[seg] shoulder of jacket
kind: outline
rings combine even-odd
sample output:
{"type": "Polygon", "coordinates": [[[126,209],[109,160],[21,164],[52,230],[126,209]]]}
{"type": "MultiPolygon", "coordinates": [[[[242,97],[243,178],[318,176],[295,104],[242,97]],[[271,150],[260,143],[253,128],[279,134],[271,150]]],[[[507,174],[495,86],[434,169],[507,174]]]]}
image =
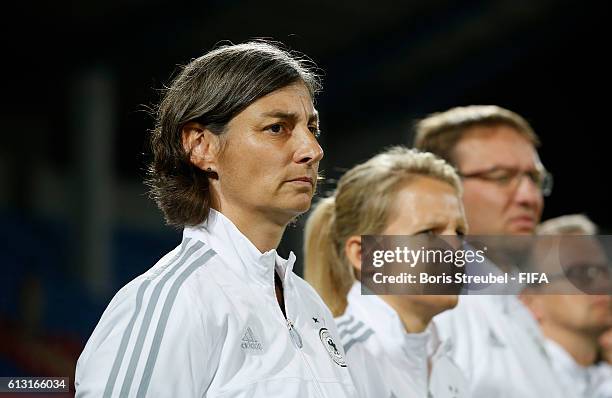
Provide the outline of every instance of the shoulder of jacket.
{"type": "Polygon", "coordinates": [[[354,314],[347,312],[335,320],[341,342],[346,353],[349,355],[353,350],[358,351],[367,345],[369,346],[376,340],[372,338],[375,334],[375,330],[354,314]]]}
{"type": "Polygon", "coordinates": [[[107,311],[124,304],[131,305],[135,302],[147,302],[159,294],[164,295],[175,290],[179,300],[184,300],[199,296],[203,293],[210,295],[216,294],[216,283],[210,275],[211,268],[217,268],[218,260],[215,252],[202,244],[189,251],[176,249],[161,258],[154,266],[125,285],[118,291],[110,302],[107,311]]]}
{"type": "Polygon", "coordinates": [[[293,273],[292,277],[295,287],[301,295],[307,296],[303,298],[311,299],[316,305],[324,309],[327,315],[332,319],[334,319],[330,311],[314,288],[307,282],[297,274],[293,273]]]}

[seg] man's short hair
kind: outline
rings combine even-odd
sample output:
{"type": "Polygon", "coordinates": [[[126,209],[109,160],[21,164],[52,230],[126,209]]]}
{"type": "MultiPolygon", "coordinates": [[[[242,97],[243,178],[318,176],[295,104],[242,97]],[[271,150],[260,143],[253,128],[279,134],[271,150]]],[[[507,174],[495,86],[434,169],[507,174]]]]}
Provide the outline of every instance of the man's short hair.
{"type": "Polygon", "coordinates": [[[566,215],[546,220],[537,226],[536,231],[536,235],[593,235],[597,234],[598,229],[596,224],[589,219],[586,215],[580,214],[574,214],[570,215],[566,215]]]}
{"type": "Polygon", "coordinates": [[[162,211],[168,224],[180,227],[199,224],[207,219],[211,203],[210,188],[207,174],[191,163],[190,156],[182,146],[182,128],[189,122],[198,121],[215,135],[223,134],[230,120],[258,99],[277,90],[297,82],[303,82],[313,99],[321,87],[314,63],[302,55],[282,49],[275,43],[256,41],[235,45],[223,45],[192,61],[181,69],[169,86],[164,90],[161,101],[155,110],[155,128],[151,131],[150,144],[153,158],[148,168],[148,177],[146,181],[150,188],[150,194],[162,211]]]}
{"type": "Polygon", "coordinates": [[[457,144],[467,131],[472,127],[505,125],[515,129],[535,146],[539,146],[539,139],[527,121],[515,112],[493,105],[473,105],[469,106],[452,108],[446,111],[432,114],[416,123],[415,132],[414,147],[420,150],[431,152],[444,159],[455,166],[454,151],[457,144]]]}

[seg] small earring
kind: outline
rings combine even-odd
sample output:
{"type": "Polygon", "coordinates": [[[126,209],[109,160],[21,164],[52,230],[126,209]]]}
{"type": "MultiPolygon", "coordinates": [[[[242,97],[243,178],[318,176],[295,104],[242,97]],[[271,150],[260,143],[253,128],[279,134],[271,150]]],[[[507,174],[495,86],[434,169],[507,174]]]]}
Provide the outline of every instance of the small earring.
{"type": "Polygon", "coordinates": [[[208,172],[212,172],[212,168],[210,167],[208,167],[207,170],[208,172]]]}

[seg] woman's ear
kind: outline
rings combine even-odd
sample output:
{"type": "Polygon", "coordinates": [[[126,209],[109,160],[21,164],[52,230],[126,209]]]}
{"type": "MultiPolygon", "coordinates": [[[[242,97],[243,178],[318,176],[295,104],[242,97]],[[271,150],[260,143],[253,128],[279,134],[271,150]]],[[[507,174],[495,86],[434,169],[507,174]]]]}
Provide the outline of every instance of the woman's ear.
{"type": "Polygon", "coordinates": [[[200,123],[196,122],[187,122],[182,129],[182,144],[185,151],[189,156],[191,162],[197,167],[206,172],[217,172],[217,162],[219,142],[218,136],[214,134],[200,123]]]}
{"type": "Polygon", "coordinates": [[[359,272],[361,271],[361,236],[352,236],[347,239],[344,247],[346,256],[353,267],[355,269],[359,272]]]}

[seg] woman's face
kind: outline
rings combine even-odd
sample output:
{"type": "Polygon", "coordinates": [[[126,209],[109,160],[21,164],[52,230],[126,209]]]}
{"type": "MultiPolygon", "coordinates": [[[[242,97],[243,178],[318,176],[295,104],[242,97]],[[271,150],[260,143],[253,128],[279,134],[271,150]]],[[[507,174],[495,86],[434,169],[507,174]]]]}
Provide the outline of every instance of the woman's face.
{"type": "MultiPolygon", "coordinates": [[[[385,235],[414,235],[422,233],[430,233],[436,235],[454,235],[466,233],[466,222],[462,202],[454,188],[450,184],[434,178],[423,176],[417,176],[397,192],[389,217],[390,221],[383,233],[385,235]]],[[[456,295],[415,295],[411,296],[401,296],[401,300],[410,300],[412,305],[417,304],[423,307],[423,310],[438,313],[449,308],[453,308],[456,304],[458,299],[456,295]]]]}
{"type": "Polygon", "coordinates": [[[425,176],[417,176],[397,192],[393,204],[389,217],[390,221],[383,233],[387,235],[415,235],[421,233],[432,233],[436,235],[455,235],[465,233],[466,223],[462,203],[455,190],[450,184],[434,178],[425,176]]]}
{"type": "Polygon", "coordinates": [[[249,216],[261,216],[284,225],[293,218],[309,209],[316,185],[318,168],[323,152],[317,140],[318,130],[318,115],[314,107],[309,91],[303,83],[296,83],[275,91],[257,100],[236,116],[228,123],[221,152],[215,168],[219,178],[213,184],[218,201],[219,210],[236,214],[248,212],[249,216]]]}

